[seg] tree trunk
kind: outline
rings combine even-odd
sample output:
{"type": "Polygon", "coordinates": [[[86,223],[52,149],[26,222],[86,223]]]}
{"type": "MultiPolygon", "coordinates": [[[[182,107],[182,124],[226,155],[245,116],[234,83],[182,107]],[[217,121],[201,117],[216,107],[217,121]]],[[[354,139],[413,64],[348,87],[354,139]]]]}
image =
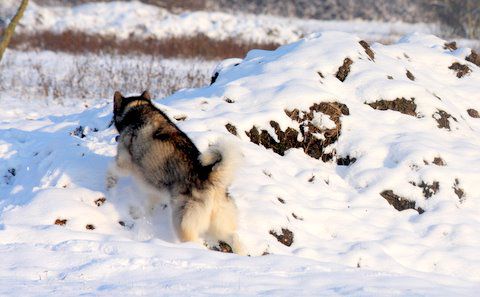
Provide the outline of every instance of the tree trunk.
{"type": "Polygon", "coordinates": [[[26,8],[28,4],[28,0],[22,0],[21,4],[12,20],[11,21],[8,25],[4,32],[2,40],[0,42],[0,63],[1,61],[4,53],[12,37],[16,26],[22,17],[26,8]]]}

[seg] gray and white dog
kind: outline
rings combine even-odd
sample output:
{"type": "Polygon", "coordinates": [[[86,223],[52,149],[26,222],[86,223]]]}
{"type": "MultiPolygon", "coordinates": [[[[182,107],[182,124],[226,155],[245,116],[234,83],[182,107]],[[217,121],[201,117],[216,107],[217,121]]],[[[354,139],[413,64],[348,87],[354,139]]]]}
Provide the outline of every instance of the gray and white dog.
{"type": "Polygon", "coordinates": [[[239,153],[234,146],[220,141],[201,154],[188,136],[184,133],[161,111],[152,104],[149,93],[146,91],[137,97],[123,97],[119,91],[114,93],[114,124],[119,133],[117,152],[116,158],[107,175],[107,188],[114,186],[121,175],[132,175],[148,195],[151,207],[167,196],[172,207],[173,226],[180,240],[200,242],[202,237],[225,242],[231,246],[234,253],[245,255],[245,250],[237,235],[237,207],[227,193],[227,188],[232,180],[239,153]]]}

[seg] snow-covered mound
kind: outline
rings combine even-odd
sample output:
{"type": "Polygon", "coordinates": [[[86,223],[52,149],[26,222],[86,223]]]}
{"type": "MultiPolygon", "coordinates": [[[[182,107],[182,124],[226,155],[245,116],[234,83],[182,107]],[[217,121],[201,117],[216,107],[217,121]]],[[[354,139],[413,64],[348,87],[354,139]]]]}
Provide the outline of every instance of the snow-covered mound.
{"type": "Polygon", "coordinates": [[[235,15],[226,13],[199,11],[174,14],[165,9],[135,1],[127,2],[110,1],[84,4],[72,7],[44,7],[31,2],[19,27],[19,31],[25,32],[46,31],[61,32],[69,30],[79,31],[87,33],[114,36],[124,39],[133,36],[147,38],[163,38],[177,36],[188,36],[203,34],[214,39],[239,38],[247,41],[262,42],[274,42],[282,44],[295,41],[309,33],[327,30],[340,30],[357,34],[366,39],[375,40],[397,38],[401,35],[414,31],[433,32],[437,29],[434,24],[411,24],[399,22],[391,23],[364,21],[359,20],[351,21],[330,21],[308,20],[261,15],[256,15],[240,13],[235,15]]]}
{"type": "Polygon", "coordinates": [[[40,286],[27,292],[67,292],[92,291],[100,295],[158,293],[180,294],[203,293],[209,294],[334,295],[473,295],[480,287],[480,195],[478,189],[480,178],[480,72],[478,56],[469,49],[457,49],[434,36],[418,34],[407,36],[394,45],[368,44],[347,33],[330,32],[311,36],[273,51],[252,51],[242,60],[224,63],[211,86],[179,92],[156,102],[194,141],[202,151],[219,137],[226,137],[241,148],[244,158],[229,192],[239,207],[239,233],[252,258],[244,258],[211,251],[192,243],[178,244],[170,225],[169,206],[160,206],[151,215],[144,207],[144,197],[132,181],[125,177],[111,193],[104,189],[104,173],[115,152],[115,130],[109,126],[112,106],[109,100],[92,108],[78,107],[70,111],[20,106],[3,113],[0,123],[0,172],[4,175],[0,188],[0,246],[4,265],[0,266],[0,279],[7,279],[0,292],[11,293],[27,282],[40,286]]]}

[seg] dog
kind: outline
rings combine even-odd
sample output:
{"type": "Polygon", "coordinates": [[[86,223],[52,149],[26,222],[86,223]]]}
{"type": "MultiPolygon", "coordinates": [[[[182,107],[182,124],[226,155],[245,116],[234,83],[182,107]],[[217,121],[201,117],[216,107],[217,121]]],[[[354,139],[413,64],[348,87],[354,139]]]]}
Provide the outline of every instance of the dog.
{"type": "Polygon", "coordinates": [[[172,209],[172,221],[178,238],[183,242],[190,241],[202,243],[202,236],[227,243],[235,254],[245,255],[245,250],[237,234],[237,207],[226,191],[232,181],[239,154],[235,147],[224,141],[217,142],[202,154],[187,135],[183,132],[160,110],[152,104],[150,95],[147,90],[139,96],[125,97],[118,91],[114,93],[113,116],[114,125],[119,133],[116,158],[107,175],[107,188],[114,186],[121,175],[132,175],[137,182],[147,193],[152,207],[167,196],[172,209]]]}

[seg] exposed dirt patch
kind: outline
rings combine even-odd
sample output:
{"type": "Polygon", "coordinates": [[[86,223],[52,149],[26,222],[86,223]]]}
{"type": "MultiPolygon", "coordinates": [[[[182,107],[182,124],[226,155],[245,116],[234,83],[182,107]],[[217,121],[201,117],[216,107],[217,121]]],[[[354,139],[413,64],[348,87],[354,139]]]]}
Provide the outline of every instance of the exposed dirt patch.
{"type": "Polygon", "coordinates": [[[447,50],[453,51],[458,49],[456,42],[457,41],[454,41],[450,42],[446,42],[444,45],[444,49],[449,49],[447,50]]]}
{"type": "Polygon", "coordinates": [[[118,221],[119,225],[128,229],[133,229],[134,225],[133,223],[125,223],[127,222],[120,220],[122,221],[118,221]]]}
{"type": "Polygon", "coordinates": [[[352,158],[349,156],[345,156],[347,157],[337,157],[337,165],[342,166],[349,166],[351,164],[355,163],[357,159],[356,158],[352,158]]]}
{"type": "Polygon", "coordinates": [[[345,58],[342,66],[340,66],[336,74],[337,79],[341,80],[340,81],[344,82],[350,71],[351,67],[351,66],[353,63],[353,62],[349,57],[345,58]]]}
{"type": "Polygon", "coordinates": [[[439,190],[440,186],[438,181],[434,181],[432,184],[428,184],[423,181],[421,183],[417,185],[416,183],[412,182],[412,185],[422,188],[423,194],[426,199],[430,198],[431,197],[436,194],[439,190]]]}
{"type": "Polygon", "coordinates": [[[440,157],[435,157],[433,161],[433,165],[434,164],[438,166],[445,166],[446,164],[442,158],[440,157]]]}
{"type": "Polygon", "coordinates": [[[421,214],[425,211],[420,207],[416,208],[415,206],[415,202],[411,201],[408,200],[395,194],[392,190],[386,190],[380,193],[380,195],[385,199],[386,199],[389,204],[393,206],[396,210],[401,211],[408,209],[412,209],[416,210],[419,214],[421,214]]]}
{"type": "Polygon", "coordinates": [[[309,178],[308,181],[308,182],[313,183],[315,180],[315,175],[311,175],[313,176],[309,178]]]}
{"type": "Polygon", "coordinates": [[[233,253],[233,251],[231,247],[226,243],[222,241],[219,241],[217,246],[212,247],[211,250],[217,251],[225,253],[233,253]]]}
{"type": "Polygon", "coordinates": [[[277,197],[277,199],[280,203],[285,204],[286,203],[284,199],[280,197],[277,197]]]}
{"type": "Polygon", "coordinates": [[[59,218],[55,220],[54,224],[57,225],[61,226],[65,226],[67,222],[67,219],[59,219],[59,218]]]}
{"type": "Polygon", "coordinates": [[[475,118],[480,118],[480,115],[478,111],[474,109],[468,109],[467,112],[468,113],[470,117],[475,118]]]}
{"type": "Polygon", "coordinates": [[[388,74],[387,79],[392,80],[393,80],[393,76],[389,75],[388,74]]]}
{"type": "Polygon", "coordinates": [[[237,130],[237,128],[233,125],[229,123],[228,122],[225,126],[227,130],[227,131],[236,136],[238,135],[237,130]]]}
{"type": "Polygon", "coordinates": [[[97,199],[94,202],[98,207],[102,205],[106,202],[106,198],[105,197],[101,197],[97,199]]]}
{"type": "Polygon", "coordinates": [[[415,81],[415,76],[408,70],[407,69],[406,74],[407,78],[411,80],[411,81],[415,81]]]}
{"type": "Polygon", "coordinates": [[[472,50],[470,55],[465,58],[466,60],[472,63],[473,63],[479,67],[480,67],[480,55],[474,50],[472,50]]]}
{"type": "Polygon", "coordinates": [[[321,73],[323,72],[318,71],[317,74],[321,77],[319,78],[323,78],[321,79],[325,78],[323,74],[321,73]]]}
{"type": "Polygon", "coordinates": [[[417,116],[416,110],[417,106],[414,101],[414,98],[411,98],[411,100],[408,100],[402,97],[403,98],[398,98],[392,101],[384,100],[376,101],[372,103],[365,103],[375,109],[380,110],[392,110],[397,111],[404,114],[412,116],[417,116]]]}
{"type": "Polygon", "coordinates": [[[251,130],[245,132],[252,142],[263,146],[268,149],[270,148],[278,154],[284,155],[285,151],[292,148],[302,148],[306,154],[314,158],[328,161],[332,159],[334,155],[333,153],[324,153],[325,148],[329,145],[337,141],[341,131],[341,124],[340,117],[343,115],[349,115],[349,110],[347,106],[343,104],[335,102],[323,102],[311,106],[308,111],[299,111],[297,108],[291,111],[285,110],[286,115],[295,121],[299,123],[298,130],[290,127],[283,132],[277,122],[271,120],[270,125],[274,130],[279,142],[278,142],[265,130],[260,131],[254,126],[251,130]],[[319,128],[313,122],[316,113],[319,112],[328,115],[330,119],[335,123],[335,128],[319,128]],[[319,134],[323,135],[323,139],[319,139],[319,134]],[[299,134],[302,136],[300,142],[298,139],[299,134]]]}
{"type": "Polygon", "coordinates": [[[78,126],[75,130],[70,133],[70,135],[80,137],[78,138],[82,138],[86,137],[86,134],[83,132],[85,132],[85,128],[82,126],[78,126]]]}
{"type": "Polygon", "coordinates": [[[358,42],[364,49],[366,54],[369,56],[372,61],[374,61],[375,55],[369,44],[366,41],[362,40],[358,42]]]}
{"type": "Polygon", "coordinates": [[[271,229],[269,233],[272,235],[281,243],[287,246],[291,246],[294,240],[294,236],[293,232],[285,228],[282,228],[282,234],[277,234],[276,231],[272,230],[271,229]]]}
{"type": "Polygon", "coordinates": [[[88,230],[94,230],[95,228],[96,227],[92,224],[88,224],[84,227],[88,230]]]}
{"type": "Polygon", "coordinates": [[[228,103],[235,103],[235,101],[233,99],[229,98],[224,98],[224,101],[228,103]]]}
{"type": "Polygon", "coordinates": [[[460,183],[459,181],[456,177],[453,187],[454,193],[456,194],[459,199],[461,203],[463,203],[465,199],[465,192],[462,188],[461,189],[459,185],[460,183]]]}
{"type": "Polygon", "coordinates": [[[441,129],[443,129],[441,128],[451,131],[450,123],[449,119],[452,118],[456,123],[457,121],[457,119],[446,112],[442,110],[439,110],[434,114],[431,116],[436,120],[438,125],[436,126],[441,129]]]}
{"type": "Polygon", "coordinates": [[[467,65],[461,64],[457,62],[455,62],[448,68],[456,72],[456,76],[459,78],[461,78],[470,73],[471,71],[471,70],[467,65]]]}

